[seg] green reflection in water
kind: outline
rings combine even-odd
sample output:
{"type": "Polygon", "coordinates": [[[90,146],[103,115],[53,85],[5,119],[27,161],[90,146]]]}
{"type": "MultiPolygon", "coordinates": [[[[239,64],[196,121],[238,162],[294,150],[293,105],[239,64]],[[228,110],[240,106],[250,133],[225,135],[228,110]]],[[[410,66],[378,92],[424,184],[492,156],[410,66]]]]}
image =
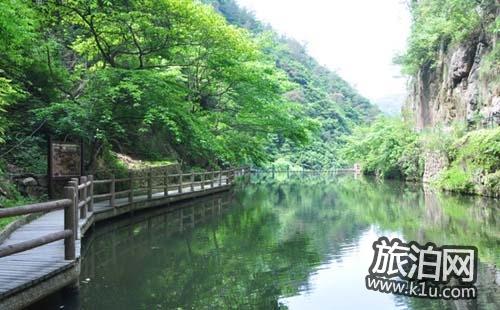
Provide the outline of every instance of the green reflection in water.
{"type": "Polygon", "coordinates": [[[287,179],[278,175],[276,180],[268,180],[236,189],[234,193],[217,196],[195,202],[176,211],[157,211],[102,225],[87,239],[82,266],[82,282],[80,295],[75,297],[84,309],[261,309],[290,308],[341,309],[370,307],[374,309],[408,308],[415,309],[499,309],[498,271],[493,265],[499,262],[499,245],[498,206],[497,201],[472,197],[460,197],[434,193],[417,185],[389,182],[382,183],[351,177],[317,177],[287,179]],[[367,272],[372,255],[371,244],[378,236],[388,234],[423,243],[474,245],[478,247],[481,261],[479,279],[479,298],[473,302],[415,299],[368,291],[364,286],[364,276],[367,272]]]}

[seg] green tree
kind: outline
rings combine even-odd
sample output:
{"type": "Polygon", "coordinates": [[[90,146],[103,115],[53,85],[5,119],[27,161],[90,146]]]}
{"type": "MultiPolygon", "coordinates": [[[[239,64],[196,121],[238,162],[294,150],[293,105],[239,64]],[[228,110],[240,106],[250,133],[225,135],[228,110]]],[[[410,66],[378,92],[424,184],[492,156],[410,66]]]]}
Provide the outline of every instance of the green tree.
{"type": "Polygon", "coordinates": [[[294,86],[278,68],[262,54],[260,45],[246,31],[230,25],[210,7],[190,0],[136,1],[100,1],[74,0],[70,1],[51,1],[34,7],[44,27],[49,29],[45,35],[51,39],[47,52],[48,63],[43,65],[53,78],[52,87],[57,96],[51,96],[40,106],[30,107],[40,121],[46,121],[55,135],[83,137],[91,147],[94,158],[89,165],[94,166],[103,150],[112,149],[137,153],[151,158],[168,156],[163,152],[148,149],[143,140],[158,140],[188,163],[200,165],[234,164],[240,162],[262,162],[269,159],[264,148],[270,134],[278,134],[297,143],[305,143],[313,126],[294,103],[283,95],[294,86]]]}
{"type": "Polygon", "coordinates": [[[394,118],[380,117],[371,126],[356,128],[351,136],[347,137],[347,142],[342,151],[343,156],[352,162],[356,162],[360,163],[364,172],[368,174],[374,174],[384,177],[402,177],[412,179],[420,179],[423,172],[423,160],[421,156],[421,146],[418,133],[413,130],[409,125],[402,121],[394,118]]]}
{"type": "Polygon", "coordinates": [[[426,65],[432,65],[436,58],[440,49],[445,50],[449,44],[455,44],[467,38],[476,31],[486,31],[485,26],[490,18],[488,16],[489,12],[495,12],[496,7],[495,0],[479,0],[475,1],[465,0],[422,0],[420,1],[410,1],[410,8],[413,18],[411,31],[408,41],[408,49],[403,55],[396,57],[396,62],[403,65],[403,71],[408,74],[413,75],[417,73],[421,66],[426,65]]]}

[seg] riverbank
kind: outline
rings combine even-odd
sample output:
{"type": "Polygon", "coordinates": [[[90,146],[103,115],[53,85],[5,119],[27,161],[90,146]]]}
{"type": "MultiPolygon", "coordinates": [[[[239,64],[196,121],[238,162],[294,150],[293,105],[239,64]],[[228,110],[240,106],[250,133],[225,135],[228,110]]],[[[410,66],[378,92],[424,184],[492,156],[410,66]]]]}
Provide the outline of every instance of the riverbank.
{"type": "Polygon", "coordinates": [[[362,165],[363,173],[384,178],[401,179],[424,182],[442,190],[500,198],[500,127],[472,130],[468,130],[463,126],[456,124],[448,128],[430,129],[418,132],[413,129],[412,125],[398,119],[380,118],[370,126],[357,129],[352,136],[347,138],[347,144],[343,151],[345,157],[362,165]]]}
{"type": "Polygon", "coordinates": [[[468,194],[474,194],[492,197],[500,197],[500,127],[493,129],[483,129],[469,132],[462,137],[453,141],[447,151],[441,152],[441,157],[430,156],[426,156],[426,169],[424,173],[424,181],[428,181],[440,188],[445,190],[458,192],[468,194]],[[436,176],[427,180],[425,178],[425,172],[432,170],[436,163],[443,167],[435,172],[436,176]]]}

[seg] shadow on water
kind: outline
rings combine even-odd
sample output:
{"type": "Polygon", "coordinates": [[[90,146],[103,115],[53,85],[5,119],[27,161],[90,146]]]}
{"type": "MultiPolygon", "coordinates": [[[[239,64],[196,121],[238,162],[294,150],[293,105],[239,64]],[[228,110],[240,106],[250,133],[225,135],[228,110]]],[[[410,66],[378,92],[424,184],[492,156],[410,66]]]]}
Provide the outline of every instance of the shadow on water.
{"type": "Polygon", "coordinates": [[[273,180],[266,176],[255,178],[251,184],[234,191],[194,201],[172,209],[159,209],[99,225],[84,241],[81,282],[79,292],[63,292],[39,304],[47,308],[84,309],[217,309],[225,308],[246,309],[364,309],[500,309],[499,283],[500,233],[497,200],[437,193],[420,185],[397,182],[381,182],[349,176],[285,176],[277,174],[273,180]],[[452,301],[411,298],[369,291],[365,288],[364,279],[373,257],[372,242],[382,235],[425,243],[431,241],[437,244],[472,245],[479,247],[478,299],[471,301],[452,301]]]}

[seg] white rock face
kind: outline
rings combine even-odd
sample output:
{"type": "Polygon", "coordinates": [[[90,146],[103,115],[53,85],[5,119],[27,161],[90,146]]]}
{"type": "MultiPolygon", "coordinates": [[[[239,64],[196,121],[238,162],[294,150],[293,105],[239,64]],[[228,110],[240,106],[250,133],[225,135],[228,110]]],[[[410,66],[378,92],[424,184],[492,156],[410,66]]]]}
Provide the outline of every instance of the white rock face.
{"type": "Polygon", "coordinates": [[[442,48],[438,58],[434,65],[422,67],[416,76],[411,79],[408,98],[404,107],[413,112],[418,129],[442,124],[446,125],[454,121],[461,121],[467,123],[474,123],[485,126],[491,126],[500,125],[500,84],[497,77],[500,72],[500,68],[494,68],[494,72],[489,74],[482,74],[481,70],[486,58],[495,43],[496,38],[476,37],[459,45],[442,48]]]}

